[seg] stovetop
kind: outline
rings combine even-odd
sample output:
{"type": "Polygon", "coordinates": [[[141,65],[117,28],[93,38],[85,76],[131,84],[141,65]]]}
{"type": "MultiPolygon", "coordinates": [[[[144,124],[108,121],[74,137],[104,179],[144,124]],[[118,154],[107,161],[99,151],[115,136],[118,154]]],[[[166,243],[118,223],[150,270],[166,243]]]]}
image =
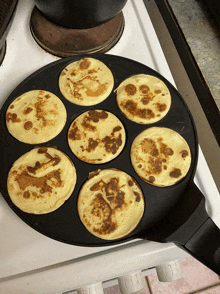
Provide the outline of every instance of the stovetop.
{"type": "MultiPolygon", "coordinates": [[[[18,291],[18,286],[27,294],[29,284],[33,282],[31,290],[35,293],[42,293],[42,289],[47,285],[46,278],[42,280],[42,276],[54,277],[53,284],[49,293],[57,292],[62,283],[55,278],[57,272],[62,273],[63,290],[69,290],[70,284],[76,287],[91,282],[95,279],[101,280],[110,279],[130,270],[141,269],[151,267],[170,259],[182,257],[186,255],[173,244],[162,244],[139,240],[112,247],[99,247],[91,248],[68,245],[48,238],[35,231],[18,218],[0,195],[0,278],[1,286],[6,290],[9,284],[11,293],[23,293],[18,291]],[[105,270],[102,269],[105,264],[105,270]]],[[[37,45],[32,36],[29,27],[30,15],[34,5],[33,0],[20,0],[12,26],[7,38],[7,45],[6,54],[0,69],[0,108],[16,86],[32,73],[43,66],[58,59],[45,51],[37,45]]],[[[146,9],[142,0],[129,0],[123,10],[125,21],[125,28],[122,36],[118,43],[107,53],[126,57],[142,63],[156,70],[174,85],[174,81],[146,9]]],[[[196,183],[208,200],[207,205],[208,212],[220,228],[220,206],[216,205],[216,199],[220,199],[220,197],[203,155],[200,149],[198,166],[195,179],[196,183]]]]}

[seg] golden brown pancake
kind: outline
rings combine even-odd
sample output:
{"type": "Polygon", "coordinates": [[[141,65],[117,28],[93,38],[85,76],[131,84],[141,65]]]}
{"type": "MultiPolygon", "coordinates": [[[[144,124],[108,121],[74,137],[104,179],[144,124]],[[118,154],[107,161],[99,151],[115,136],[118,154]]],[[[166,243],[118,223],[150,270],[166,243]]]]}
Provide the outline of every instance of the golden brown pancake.
{"type": "Polygon", "coordinates": [[[162,127],[152,127],[145,130],[138,135],[133,142],[131,148],[131,162],[137,174],[144,180],[150,184],[161,187],[174,185],[185,177],[191,165],[191,153],[188,144],[182,136],[176,132],[170,129],[162,127]]]}
{"type": "Polygon", "coordinates": [[[88,106],[97,104],[103,101],[109,96],[112,91],[114,84],[114,78],[110,69],[102,62],[96,59],[92,58],[84,58],[70,64],[64,68],[60,75],[59,82],[60,91],[66,99],[75,104],[84,106],[88,106]]]}
{"type": "Polygon", "coordinates": [[[144,74],[140,74],[131,77],[125,80],[121,83],[117,89],[117,103],[123,115],[130,120],[140,124],[151,124],[156,122],[162,119],[168,112],[170,108],[171,104],[171,96],[169,90],[163,81],[154,76],[144,74]]]}
{"type": "Polygon", "coordinates": [[[14,100],[10,105],[7,110],[6,115],[6,124],[8,129],[12,136],[13,136],[20,141],[26,143],[34,144],[47,142],[57,136],[61,131],[66,123],[67,115],[65,107],[61,100],[56,96],[48,91],[38,90],[33,90],[23,94],[14,100]]]}
{"type": "Polygon", "coordinates": [[[115,240],[126,236],[136,228],[142,218],[144,211],[144,199],[143,194],[138,184],[131,176],[124,172],[116,169],[106,169],[104,170],[99,170],[91,173],[89,179],[84,184],[80,191],[78,201],[78,210],[81,221],[88,231],[99,238],[107,240],[115,240]]]}
{"type": "Polygon", "coordinates": [[[126,136],[123,124],[121,122],[115,115],[109,112],[102,110],[90,110],[85,112],[76,118],[71,125],[68,132],[68,142],[71,149],[74,154],[81,160],[88,163],[95,164],[99,164],[107,162],[113,159],[118,156],[121,152],[125,144],[126,136]]]}
{"type": "Polygon", "coordinates": [[[41,148],[36,148],[26,153],[16,160],[9,172],[7,182],[8,193],[13,203],[20,209],[25,212],[33,214],[42,214],[49,213],[59,208],[71,195],[74,189],[76,182],[76,171],[71,159],[62,152],[54,148],[40,147],[41,148]]]}

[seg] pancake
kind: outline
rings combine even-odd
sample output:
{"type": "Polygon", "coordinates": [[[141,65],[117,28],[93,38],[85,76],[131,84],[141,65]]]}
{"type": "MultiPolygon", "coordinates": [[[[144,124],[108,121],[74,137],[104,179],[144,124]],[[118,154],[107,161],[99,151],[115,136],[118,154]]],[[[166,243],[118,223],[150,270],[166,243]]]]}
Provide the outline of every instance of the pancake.
{"type": "Polygon", "coordinates": [[[144,180],[150,184],[160,187],[169,186],[176,184],[186,176],[191,164],[191,153],[188,144],[182,136],[176,132],[170,129],[162,127],[152,127],[145,130],[138,135],[133,142],[131,148],[131,162],[137,174],[144,180]]]}
{"type": "Polygon", "coordinates": [[[13,203],[20,209],[25,212],[33,214],[42,214],[49,213],[59,208],[71,195],[74,189],[76,182],[76,170],[71,160],[62,152],[54,148],[40,147],[41,148],[36,148],[26,153],[16,160],[9,172],[7,182],[8,193],[13,203]]]}
{"type": "Polygon", "coordinates": [[[13,101],[8,108],[6,114],[6,124],[9,131],[16,139],[22,142],[32,144],[44,143],[52,139],[58,135],[61,131],[66,123],[67,115],[65,107],[61,100],[56,96],[48,91],[38,90],[34,90],[25,93],[20,96],[13,101]]]}
{"type": "Polygon", "coordinates": [[[144,199],[143,194],[138,184],[131,176],[124,172],[116,169],[107,169],[103,170],[99,170],[91,173],[89,179],[84,184],[79,193],[77,208],[78,208],[79,216],[83,224],[90,233],[102,239],[109,240],[115,240],[126,236],[134,230],[139,223],[144,213],[144,199]]]}
{"type": "Polygon", "coordinates": [[[120,154],[125,144],[126,136],[123,124],[121,122],[115,115],[109,112],[102,110],[90,110],[85,112],[76,118],[72,123],[69,129],[68,134],[68,142],[71,149],[74,154],[81,160],[88,163],[93,164],[100,164],[105,163],[110,161],[116,157],[120,154]]]}
{"type": "Polygon", "coordinates": [[[59,80],[59,87],[61,92],[66,99],[75,104],[85,106],[89,106],[97,104],[103,101],[109,96],[112,91],[114,84],[114,78],[111,71],[105,64],[98,60],[93,58],[83,58],[68,65],[63,69],[60,75],[59,80]]]}
{"type": "Polygon", "coordinates": [[[117,96],[116,98],[118,106],[124,116],[130,120],[137,123],[142,124],[151,124],[156,122],[162,119],[168,112],[170,108],[171,104],[171,96],[169,90],[163,81],[154,76],[141,74],[130,77],[121,83],[117,89],[117,96]]]}

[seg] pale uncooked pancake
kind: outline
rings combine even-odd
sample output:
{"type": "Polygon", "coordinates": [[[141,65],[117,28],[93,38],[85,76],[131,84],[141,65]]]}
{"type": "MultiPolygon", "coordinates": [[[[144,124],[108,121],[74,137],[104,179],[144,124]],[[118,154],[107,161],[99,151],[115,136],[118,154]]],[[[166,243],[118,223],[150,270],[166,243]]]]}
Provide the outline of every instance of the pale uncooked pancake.
{"type": "Polygon", "coordinates": [[[115,240],[126,236],[136,228],[140,221],[143,215],[145,207],[143,194],[138,184],[131,176],[124,172],[116,169],[107,169],[103,170],[99,170],[91,173],[89,179],[84,184],[80,191],[77,205],[80,218],[87,230],[94,235],[105,240],[115,240]]]}
{"type": "Polygon", "coordinates": [[[6,124],[8,129],[12,136],[13,136],[20,141],[25,143],[34,144],[47,142],[57,136],[62,130],[65,125],[67,117],[67,113],[64,105],[60,99],[56,96],[48,91],[38,90],[34,90],[25,93],[20,96],[13,101],[8,108],[6,114],[6,124]]]}
{"type": "Polygon", "coordinates": [[[60,90],[64,97],[71,102],[78,105],[87,106],[98,104],[104,100],[109,96],[112,91],[114,84],[114,78],[110,69],[102,62],[96,59],[92,58],[85,58],[74,62],[66,66],[60,74],[59,83],[60,90]]]}
{"type": "Polygon", "coordinates": [[[131,158],[132,164],[136,172],[142,179],[151,184],[160,187],[173,185],[177,183],[185,177],[191,165],[191,152],[188,144],[182,136],[176,132],[168,128],[160,127],[152,127],[145,130],[138,135],[133,142],[131,148],[131,158]]]}
{"type": "Polygon", "coordinates": [[[156,122],[162,119],[168,112],[170,108],[171,104],[171,96],[169,90],[163,81],[154,76],[144,74],[140,74],[131,77],[125,80],[121,83],[117,89],[117,102],[118,106],[125,117],[134,122],[142,124],[151,124],[156,122]]]}
{"type": "Polygon", "coordinates": [[[99,164],[103,163],[108,162],[118,156],[121,152],[125,144],[126,136],[124,127],[120,120],[113,114],[109,112],[102,110],[90,110],[85,112],[76,118],[71,125],[68,132],[68,142],[71,149],[74,154],[80,159],[85,162],[93,164],[99,164]]]}
{"type": "Polygon", "coordinates": [[[16,160],[9,172],[7,182],[8,193],[13,203],[20,209],[25,212],[33,214],[42,214],[49,213],[59,208],[71,195],[74,189],[76,182],[76,171],[74,165],[67,155],[60,151],[54,148],[41,147],[33,149],[16,160]]]}

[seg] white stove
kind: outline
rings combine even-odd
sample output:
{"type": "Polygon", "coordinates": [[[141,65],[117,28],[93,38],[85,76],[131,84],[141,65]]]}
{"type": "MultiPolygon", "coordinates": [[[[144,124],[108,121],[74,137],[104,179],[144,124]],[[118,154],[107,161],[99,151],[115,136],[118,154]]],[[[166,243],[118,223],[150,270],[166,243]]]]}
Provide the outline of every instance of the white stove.
{"type": "MultiPolygon", "coordinates": [[[[20,294],[27,293],[62,293],[77,290],[81,293],[102,293],[102,289],[119,278],[120,285],[126,287],[124,283],[130,279],[133,284],[131,292],[141,289],[143,285],[143,277],[149,273],[148,269],[154,268],[166,263],[172,265],[173,272],[168,280],[180,276],[177,259],[185,257],[186,253],[171,243],[163,244],[141,240],[137,240],[112,247],[82,247],[65,244],[48,238],[34,230],[22,221],[9,207],[0,194],[0,293],[20,294]]],[[[37,45],[31,34],[29,25],[30,17],[34,5],[33,0],[20,0],[17,9],[13,23],[7,38],[7,45],[6,54],[0,69],[0,108],[11,92],[29,75],[41,67],[59,59],[46,52],[37,45]]],[[[126,57],[142,63],[156,70],[166,78],[174,85],[174,81],[147,11],[142,0],[129,0],[123,10],[125,21],[125,28],[122,36],[118,43],[107,53],[126,57]]],[[[195,182],[207,199],[207,211],[214,221],[220,228],[220,201],[220,196],[200,148],[198,167],[195,178],[195,182]]]]}

